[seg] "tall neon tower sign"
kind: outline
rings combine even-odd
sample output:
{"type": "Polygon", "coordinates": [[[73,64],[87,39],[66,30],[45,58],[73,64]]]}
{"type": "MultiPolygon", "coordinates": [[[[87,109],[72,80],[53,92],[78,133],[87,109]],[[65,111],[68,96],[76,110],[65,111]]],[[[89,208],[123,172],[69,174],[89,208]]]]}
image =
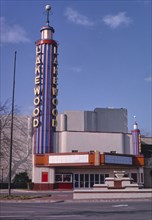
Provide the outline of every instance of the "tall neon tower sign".
{"type": "Polygon", "coordinates": [[[34,154],[42,154],[54,152],[53,141],[54,133],[56,130],[57,122],[56,117],[58,114],[57,106],[58,102],[57,98],[58,92],[57,84],[58,76],[58,66],[57,55],[58,47],[57,42],[53,39],[54,29],[50,26],[49,21],[49,13],[51,9],[51,5],[46,5],[45,9],[47,16],[46,25],[40,29],[41,35],[41,39],[36,42],[36,53],[35,72],[35,76],[34,99],[34,103],[35,107],[33,111],[33,116],[34,138],[34,154]]]}

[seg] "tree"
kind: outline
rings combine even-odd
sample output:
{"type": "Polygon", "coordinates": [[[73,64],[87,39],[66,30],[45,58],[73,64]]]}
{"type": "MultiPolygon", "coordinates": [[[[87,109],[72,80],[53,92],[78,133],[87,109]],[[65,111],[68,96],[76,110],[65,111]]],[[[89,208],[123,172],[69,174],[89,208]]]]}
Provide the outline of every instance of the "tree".
{"type": "Polygon", "coordinates": [[[21,172],[17,174],[16,174],[13,180],[13,183],[16,183],[27,182],[25,183],[30,182],[30,180],[28,176],[27,172],[21,172]]]}
{"type": "MultiPolygon", "coordinates": [[[[29,175],[30,173],[31,175],[32,163],[32,118],[28,116],[23,116],[19,115],[19,111],[18,107],[15,107],[13,125],[13,136],[12,157],[12,178],[14,177],[16,173],[27,171],[29,175]]],[[[0,151],[1,163],[1,167],[3,167],[3,178],[4,182],[8,182],[9,168],[9,155],[10,149],[11,119],[11,115],[10,106],[8,102],[8,100],[0,105],[0,151]]]]}

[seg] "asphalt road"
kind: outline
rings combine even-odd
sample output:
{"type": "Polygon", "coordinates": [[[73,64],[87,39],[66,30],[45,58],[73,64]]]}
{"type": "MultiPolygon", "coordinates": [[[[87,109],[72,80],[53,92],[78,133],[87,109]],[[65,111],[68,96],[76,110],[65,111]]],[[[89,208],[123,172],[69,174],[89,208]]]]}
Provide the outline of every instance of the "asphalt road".
{"type": "Polygon", "coordinates": [[[111,220],[152,220],[152,201],[145,199],[142,201],[136,200],[132,201],[127,200],[121,201],[95,201],[83,202],[67,201],[63,202],[55,201],[51,203],[46,203],[48,202],[43,203],[39,202],[35,203],[29,202],[1,202],[1,215],[0,219],[3,220],[41,220],[49,220],[47,219],[54,220],[111,220]]]}

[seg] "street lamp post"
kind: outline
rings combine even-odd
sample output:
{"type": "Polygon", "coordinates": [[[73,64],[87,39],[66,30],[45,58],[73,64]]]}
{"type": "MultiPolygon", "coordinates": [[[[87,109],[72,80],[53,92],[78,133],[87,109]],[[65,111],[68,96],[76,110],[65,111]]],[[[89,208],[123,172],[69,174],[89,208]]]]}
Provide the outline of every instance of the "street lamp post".
{"type": "Polygon", "coordinates": [[[11,122],[11,132],[10,145],[10,149],[9,164],[9,174],[8,189],[8,194],[10,197],[11,193],[11,179],[12,175],[11,170],[12,172],[11,168],[12,170],[12,154],[13,138],[13,127],[14,111],[14,105],[15,89],[15,82],[16,66],[16,56],[17,52],[15,50],[14,63],[14,69],[13,80],[13,84],[12,99],[12,107],[11,122]]]}
{"type": "MultiPolygon", "coordinates": [[[[3,185],[3,166],[2,168],[2,183],[3,185]]],[[[2,186],[2,187],[3,187],[4,186],[2,186]]]]}

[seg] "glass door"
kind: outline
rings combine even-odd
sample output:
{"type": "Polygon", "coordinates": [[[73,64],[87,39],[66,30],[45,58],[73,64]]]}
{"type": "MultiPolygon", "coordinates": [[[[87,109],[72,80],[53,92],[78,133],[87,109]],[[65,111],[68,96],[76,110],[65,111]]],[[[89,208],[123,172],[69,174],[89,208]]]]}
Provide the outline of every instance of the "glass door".
{"type": "Polygon", "coordinates": [[[101,174],[97,173],[95,174],[73,174],[74,180],[73,184],[73,188],[92,188],[94,184],[104,184],[105,182],[105,177],[109,177],[109,174],[101,174]]]}
{"type": "Polygon", "coordinates": [[[74,188],[80,188],[80,181],[79,174],[74,174],[74,188]]]}

